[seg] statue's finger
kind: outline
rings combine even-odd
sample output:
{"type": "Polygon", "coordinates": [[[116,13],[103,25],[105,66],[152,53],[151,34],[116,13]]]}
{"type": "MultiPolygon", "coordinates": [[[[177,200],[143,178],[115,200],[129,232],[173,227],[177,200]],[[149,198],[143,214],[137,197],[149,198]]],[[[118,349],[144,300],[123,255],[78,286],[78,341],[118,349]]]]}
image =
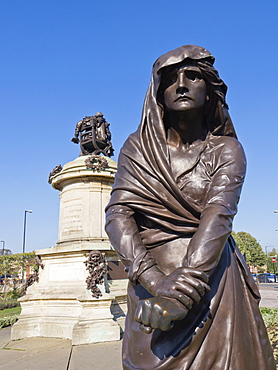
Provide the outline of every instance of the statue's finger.
{"type": "Polygon", "coordinates": [[[143,332],[147,334],[151,334],[153,329],[149,326],[147,326],[140,324],[139,327],[139,329],[143,331],[143,332]]]}
{"type": "Polygon", "coordinates": [[[197,290],[197,291],[200,295],[202,297],[206,292],[211,290],[209,286],[210,285],[208,285],[202,281],[198,279],[194,278],[190,276],[187,276],[186,280],[185,278],[185,283],[189,284],[190,285],[197,290]]]}
{"type": "Polygon", "coordinates": [[[141,300],[138,304],[138,305],[136,309],[134,318],[135,320],[136,321],[140,323],[141,323],[142,311],[142,302],[141,300]]]}
{"type": "Polygon", "coordinates": [[[178,282],[177,285],[177,289],[176,287],[178,294],[179,292],[183,295],[190,299],[195,303],[199,303],[202,297],[196,289],[191,285],[187,283],[181,284],[183,283],[178,282]]]}
{"type": "Polygon", "coordinates": [[[146,326],[151,326],[151,319],[152,309],[151,304],[148,299],[145,300],[141,302],[143,302],[142,307],[141,319],[141,323],[146,326]]]}
{"type": "Polygon", "coordinates": [[[209,274],[208,276],[205,272],[197,270],[191,269],[186,269],[185,267],[185,270],[187,270],[187,273],[194,277],[195,277],[202,280],[204,283],[208,283],[209,281],[209,274]]]}
{"type": "Polygon", "coordinates": [[[160,330],[164,331],[168,331],[172,329],[174,325],[174,323],[175,322],[171,321],[170,317],[166,316],[167,317],[163,316],[162,316],[160,320],[160,330]]]}
{"type": "Polygon", "coordinates": [[[188,309],[191,309],[193,304],[193,303],[192,299],[191,299],[182,292],[175,290],[174,290],[167,294],[167,298],[170,298],[178,300],[181,303],[188,309]]]}
{"type": "Polygon", "coordinates": [[[160,306],[156,304],[152,307],[150,321],[150,326],[154,329],[159,329],[160,327],[159,322],[160,324],[161,312],[162,311],[160,306]]]}

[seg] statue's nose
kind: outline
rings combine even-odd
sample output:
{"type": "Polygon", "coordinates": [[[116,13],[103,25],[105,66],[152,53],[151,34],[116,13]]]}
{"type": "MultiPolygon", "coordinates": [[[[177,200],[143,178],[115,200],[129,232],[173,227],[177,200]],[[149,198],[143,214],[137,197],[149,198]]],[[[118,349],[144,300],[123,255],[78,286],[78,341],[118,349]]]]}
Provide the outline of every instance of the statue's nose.
{"type": "Polygon", "coordinates": [[[188,91],[187,82],[186,84],[187,79],[186,75],[181,70],[179,74],[178,72],[177,85],[177,92],[179,93],[186,92],[188,91]]]}

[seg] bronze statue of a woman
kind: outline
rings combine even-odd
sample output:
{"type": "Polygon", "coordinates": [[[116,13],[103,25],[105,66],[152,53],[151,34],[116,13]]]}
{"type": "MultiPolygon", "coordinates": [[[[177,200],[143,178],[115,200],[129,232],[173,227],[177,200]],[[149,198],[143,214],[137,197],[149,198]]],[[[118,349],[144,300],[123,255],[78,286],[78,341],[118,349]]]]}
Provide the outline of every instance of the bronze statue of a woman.
{"type": "Polygon", "coordinates": [[[258,306],[260,295],[248,268],[231,235],[233,219],[235,215],[245,174],[246,162],[243,150],[237,139],[225,99],[227,88],[213,66],[214,58],[206,49],[191,45],[186,45],[161,56],[154,64],[152,78],[145,100],[141,122],[137,131],[128,138],[120,153],[117,172],[110,202],[107,208],[107,222],[106,229],[112,244],[128,270],[128,311],[123,342],[123,369],[128,370],[174,370],[186,369],[241,370],[266,370],[275,369],[272,352],[258,306]]]}

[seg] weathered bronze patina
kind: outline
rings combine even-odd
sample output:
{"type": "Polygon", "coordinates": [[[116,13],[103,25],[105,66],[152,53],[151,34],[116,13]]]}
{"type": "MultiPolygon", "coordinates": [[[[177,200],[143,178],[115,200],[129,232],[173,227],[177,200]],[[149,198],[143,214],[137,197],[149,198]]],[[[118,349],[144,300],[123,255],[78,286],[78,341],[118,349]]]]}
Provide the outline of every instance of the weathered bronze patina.
{"type": "Polygon", "coordinates": [[[106,121],[101,112],[97,112],[94,116],[86,116],[80,121],[76,124],[75,132],[74,136],[71,141],[77,144],[80,143],[81,152],[79,156],[91,154],[97,155],[100,154],[110,157],[113,155],[114,150],[111,141],[111,133],[109,129],[110,124],[106,121]]]}
{"type": "Polygon", "coordinates": [[[206,49],[191,45],[186,45],[161,56],[154,64],[152,78],[144,104],[141,123],[137,131],[128,138],[120,153],[116,178],[107,212],[106,230],[128,273],[128,310],[123,345],[123,369],[128,370],[172,370],[176,369],[209,370],[264,370],[275,369],[274,360],[264,324],[259,311],[259,292],[246,264],[231,235],[233,218],[236,212],[246,167],[245,154],[236,136],[225,99],[227,88],[213,66],[214,58],[206,49]]]}

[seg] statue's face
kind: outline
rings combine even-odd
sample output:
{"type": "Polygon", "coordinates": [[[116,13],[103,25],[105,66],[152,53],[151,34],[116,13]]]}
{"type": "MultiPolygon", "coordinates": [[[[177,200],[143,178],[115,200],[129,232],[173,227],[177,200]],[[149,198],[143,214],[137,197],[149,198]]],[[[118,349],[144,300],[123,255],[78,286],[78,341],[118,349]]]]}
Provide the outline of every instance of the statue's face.
{"type": "Polygon", "coordinates": [[[98,262],[100,260],[100,256],[96,254],[93,254],[91,258],[93,262],[98,262]]]}
{"type": "Polygon", "coordinates": [[[184,111],[203,108],[205,104],[207,95],[207,88],[200,69],[195,65],[187,61],[185,64],[171,68],[168,72],[165,77],[164,104],[167,109],[173,111],[184,111]]]}

